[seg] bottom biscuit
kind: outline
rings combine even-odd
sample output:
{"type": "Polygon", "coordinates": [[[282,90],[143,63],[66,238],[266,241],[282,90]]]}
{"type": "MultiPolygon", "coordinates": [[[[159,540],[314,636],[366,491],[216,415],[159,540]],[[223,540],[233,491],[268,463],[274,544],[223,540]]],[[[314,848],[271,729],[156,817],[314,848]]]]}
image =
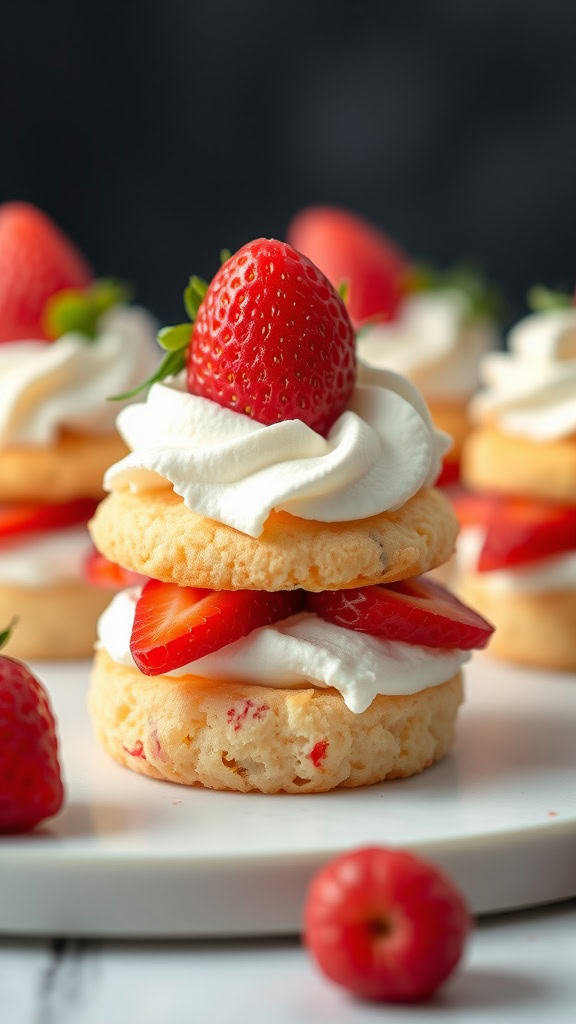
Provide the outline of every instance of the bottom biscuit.
{"type": "Polygon", "coordinates": [[[94,647],[97,619],[110,602],[112,594],[110,590],[96,588],[81,582],[69,582],[35,588],[9,584],[0,584],[0,623],[2,628],[14,619],[18,620],[9,640],[2,650],[3,654],[22,659],[70,659],[90,657],[94,647]]]}
{"type": "Polygon", "coordinates": [[[348,710],[340,694],[334,690],[275,688],[186,677],[148,677],[114,662],[105,651],[96,654],[89,704],[97,737],[113,759],[133,770],[158,779],[221,790],[300,793],[324,792],[338,787],[355,787],[415,774],[442,758],[452,743],[457,712],[464,696],[460,672],[445,683],[408,696],[378,696],[367,711],[357,715],[348,710]]]}
{"type": "Polygon", "coordinates": [[[536,667],[576,671],[576,591],[564,591],[531,593],[509,592],[496,592],[487,586],[479,574],[463,576],[458,582],[457,591],[460,598],[489,620],[496,628],[488,649],[489,653],[502,659],[536,667]]]}

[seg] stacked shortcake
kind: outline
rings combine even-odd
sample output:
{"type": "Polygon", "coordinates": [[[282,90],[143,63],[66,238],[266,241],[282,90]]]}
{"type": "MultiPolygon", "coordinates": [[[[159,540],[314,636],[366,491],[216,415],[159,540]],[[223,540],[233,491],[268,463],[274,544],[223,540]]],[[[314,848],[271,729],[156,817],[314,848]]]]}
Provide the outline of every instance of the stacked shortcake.
{"type": "Polygon", "coordinates": [[[307,793],[413,775],[441,758],[449,750],[462,694],[461,668],[473,648],[486,645],[492,627],[445,590],[419,576],[451,556],[458,527],[447,499],[433,487],[450,440],[433,425],[415,386],[397,374],[356,366],[354,331],[344,304],[320,270],[286,243],[259,238],[225,261],[209,286],[193,277],[184,295],[191,322],[163,330],[158,338],[168,352],[145,401],[122,410],[116,423],[131,452],[107,472],[104,485],[110,492],[90,525],[95,544],[105,557],[149,578],[147,584],[118,594],[101,618],[90,700],[92,718],[101,743],[115,760],[142,774],[186,784],[244,791],[307,793]]]}
{"type": "Polygon", "coordinates": [[[98,617],[110,599],[110,588],[100,586],[102,575],[113,582],[119,575],[95,556],[86,525],[101,498],[103,470],[127,451],[114,426],[115,412],[107,396],[130,388],[156,365],[158,359],[153,320],[145,311],[126,305],[124,288],[109,280],[96,281],[82,255],[44,213],[26,203],[8,203],[0,206],[0,621],[6,623],[16,616],[20,624],[8,640],[8,653],[25,658],[87,657],[92,652],[98,617]]]}
{"type": "Polygon", "coordinates": [[[481,370],[485,387],[471,407],[478,426],[469,441],[464,460],[465,481],[477,492],[458,500],[458,510],[464,528],[458,542],[459,590],[476,604],[499,627],[491,651],[505,659],[562,669],[576,669],[576,313],[570,296],[561,296],[538,289],[533,298],[541,308],[518,323],[511,332],[508,352],[486,356],[481,370]]]}

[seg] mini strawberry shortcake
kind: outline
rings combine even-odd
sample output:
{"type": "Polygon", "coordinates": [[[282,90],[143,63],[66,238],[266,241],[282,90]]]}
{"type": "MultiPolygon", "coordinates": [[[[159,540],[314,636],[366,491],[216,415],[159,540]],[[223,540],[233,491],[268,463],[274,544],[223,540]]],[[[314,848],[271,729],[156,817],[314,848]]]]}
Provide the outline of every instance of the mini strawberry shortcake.
{"type": "Polygon", "coordinates": [[[146,401],[121,411],[117,426],[132,452],[108,471],[104,482],[110,493],[90,525],[94,541],[105,557],[151,579],[116,596],[101,619],[90,702],[96,733],[112,758],[140,773],[185,784],[246,791],[306,793],[364,784],[417,773],[443,756],[450,746],[462,693],[461,667],[473,648],[486,645],[492,627],[443,589],[419,576],[451,556],[457,527],[449,502],[434,486],[449,439],[434,427],[417,389],[398,374],[356,367],[354,330],[343,303],[319,269],[285,243],[259,238],[225,261],[209,287],[193,277],[184,297],[192,323],[160,332],[166,378],[151,387],[146,401]]]}
{"type": "Polygon", "coordinates": [[[126,305],[125,289],[110,280],[96,281],[80,253],[44,214],[26,203],[10,203],[0,206],[0,619],[7,622],[16,615],[20,621],[8,644],[8,652],[24,658],[76,657],[89,655],[93,643],[97,618],[110,597],[110,589],[92,585],[89,568],[95,561],[86,525],[102,495],[102,473],[127,451],[113,424],[116,410],[107,397],[128,390],[158,363],[152,320],[143,310],[126,305]]]}
{"type": "Polygon", "coordinates": [[[557,306],[548,295],[545,308],[523,319],[510,333],[510,352],[486,356],[481,371],[486,387],[473,402],[472,411],[478,426],[466,445],[464,465],[465,481],[479,492],[462,498],[456,506],[464,527],[458,543],[457,566],[460,590],[499,626],[492,651],[501,657],[536,665],[576,670],[576,312],[569,297],[557,306]]]}
{"type": "Polygon", "coordinates": [[[294,247],[313,260],[337,287],[342,281],[348,285],[347,302],[354,325],[361,329],[358,336],[358,354],[371,367],[391,369],[406,376],[414,382],[426,399],[435,424],[453,438],[453,446],[446,458],[441,483],[449,484],[458,481],[462,444],[469,430],[468,403],[478,384],[478,362],[485,352],[496,347],[498,340],[494,318],[497,299],[476,272],[462,268],[441,272],[412,266],[396,246],[377,228],[352,213],[328,207],[313,207],[298,214],[289,226],[288,239],[294,247]]]}

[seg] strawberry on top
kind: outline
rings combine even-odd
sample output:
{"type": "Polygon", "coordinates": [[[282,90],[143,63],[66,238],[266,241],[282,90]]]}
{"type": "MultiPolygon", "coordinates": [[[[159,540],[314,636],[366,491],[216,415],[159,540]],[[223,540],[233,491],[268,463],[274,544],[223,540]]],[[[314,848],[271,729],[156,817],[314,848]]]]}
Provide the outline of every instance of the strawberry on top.
{"type": "Polygon", "coordinates": [[[51,297],[66,289],[87,289],[94,279],[91,270],[80,252],[47,215],[32,205],[22,202],[9,202],[0,206],[0,342],[23,340],[48,340],[50,335],[46,333],[44,317],[46,304],[51,297]]]}

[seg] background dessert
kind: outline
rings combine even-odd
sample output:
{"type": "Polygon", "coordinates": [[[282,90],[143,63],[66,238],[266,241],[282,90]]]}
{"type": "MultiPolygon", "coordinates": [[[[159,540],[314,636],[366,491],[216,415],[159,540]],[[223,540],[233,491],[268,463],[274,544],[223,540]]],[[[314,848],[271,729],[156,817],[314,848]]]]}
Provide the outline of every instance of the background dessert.
{"type": "Polygon", "coordinates": [[[102,495],[102,475],[106,467],[127,450],[113,425],[117,409],[107,398],[132,386],[157,363],[153,320],[144,310],[128,305],[126,288],[113,281],[96,280],[82,255],[41,211],[25,203],[8,203],[0,207],[0,615],[6,622],[16,615],[21,622],[8,643],[8,653],[30,658],[87,656],[91,651],[97,617],[109,599],[109,591],[91,585],[85,568],[93,549],[85,526],[102,495]]]}
{"type": "Polygon", "coordinates": [[[442,272],[415,265],[375,226],[347,211],[326,207],[312,207],[295,216],[288,229],[288,241],[319,265],[335,286],[347,282],[347,300],[352,320],[358,328],[358,354],[368,366],[391,369],[406,376],[414,382],[426,399],[435,423],[453,438],[454,444],[447,456],[442,482],[451,483],[458,479],[462,445],[469,428],[468,403],[478,384],[478,363],[483,354],[499,344],[495,316],[498,303],[493,290],[488,288],[478,273],[464,267],[442,272]]]}
{"type": "Polygon", "coordinates": [[[458,501],[458,510],[463,526],[457,549],[458,587],[499,627],[491,651],[507,659],[556,668],[576,668],[576,384],[576,314],[569,297],[547,295],[544,308],[523,319],[510,333],[509,352],[486,355],[481,371],[485,387],[471,406],[477,425],[467,444],[464,462],[465,481],[477,492],[458,501]]]}
{"type": "Polygon", "coordinates": [[[449,439],[434,427],[422,399],[410,381],[388,371],[355,369],[355,334],[344,305],[319,269],[284,243],[259,238],[226,261],[209,287],[193,278],[184,298],[193,323],[161,332],[166,379],[153,385],[146,400],[122,411],[117,425],[132,452],[106,472],[105,485],[110,492],[89,527],[103,556],[151,578],[144,587],[120,593],[101,618],[90,703],[97,735],[112,757],[136,771],[182,783],[267,792],[314,792],[413,774],[446,754],[463,692],[460,670],[474,646],[486,644],[492,628],[441,588],[425,581],[403,581],[446,561],[453,549],[456,524],[448,501],[434,486],[449,439]],[[186,363],[185,373],[168,377],[186,363]]]}

